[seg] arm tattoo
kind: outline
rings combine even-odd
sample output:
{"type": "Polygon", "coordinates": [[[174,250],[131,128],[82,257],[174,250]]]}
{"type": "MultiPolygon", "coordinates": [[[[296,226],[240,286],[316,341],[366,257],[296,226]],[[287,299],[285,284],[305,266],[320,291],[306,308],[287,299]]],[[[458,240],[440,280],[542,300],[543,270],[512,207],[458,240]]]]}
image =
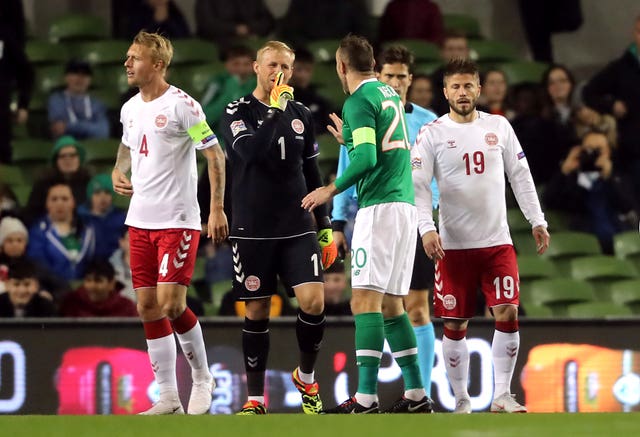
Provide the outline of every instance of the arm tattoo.
{"type": "Polygon", "coordinates": [[[211,211],[218,209],[222,209],[224,205],[225,175],[225,158],[221,148],[218,144],[212,147],[205,149],[204,153],[207,159],[209,180],[211,189],[211,211]]]}
{"type": "Polygon", "coordinates": [[[119,169],[122,173],[126,174],[131,168],[131,155],[130,150],[128,147],[121,143],[118,148],[116,161],[115,168],[119,169]]]}

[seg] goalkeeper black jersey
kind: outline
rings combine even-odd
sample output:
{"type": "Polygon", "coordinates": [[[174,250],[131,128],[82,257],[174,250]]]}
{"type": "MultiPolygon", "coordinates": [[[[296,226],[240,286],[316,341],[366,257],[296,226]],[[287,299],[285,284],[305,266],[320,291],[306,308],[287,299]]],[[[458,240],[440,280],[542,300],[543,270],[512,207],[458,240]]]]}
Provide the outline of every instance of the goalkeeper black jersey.
{"type": "MultiPolygon", "coordinates": [[[[221,120],[218,134],[222,139],[230,165],[232,219],[230,229],[230,237],[256,239],[287,238],[315,231],[312,215],[301,207],[301,200],[308,192],[322,185],[316,157],[320,154],[313,130],[313,124],[310,111],[299,102],[291,101],[284,112],[267,106],[250,94],[227,105],[221,120]]],[[[326,216],[328,209],[324,206],[314,211],[316,217],[326,216]]]]}

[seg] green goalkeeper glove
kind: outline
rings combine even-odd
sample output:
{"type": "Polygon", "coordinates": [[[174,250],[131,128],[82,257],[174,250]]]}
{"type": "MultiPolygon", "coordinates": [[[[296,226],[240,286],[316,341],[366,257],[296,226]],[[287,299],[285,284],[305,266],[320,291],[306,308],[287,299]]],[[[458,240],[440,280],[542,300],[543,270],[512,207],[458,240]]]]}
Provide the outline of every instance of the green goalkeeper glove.
{"type": "Polygon", "coordinates": [[[329,227],[324,229],[320,229],[317,234],[317,239],[321,249],[322,253],[322,261],[323,269],[325,270],[331,266],[337,258],[338,252],[337,247],[333,239],[332,231],[329,227]]]}
{"type": "Polygon", "coordinates": [[[289,100],[293,100],[293,89],[290,85],[282,84],[283,77],[283,73],[279,72],[276,77],[275,85],[274,86],[270,93],[270,106],[285,111],[287,104],[289,100]]]}

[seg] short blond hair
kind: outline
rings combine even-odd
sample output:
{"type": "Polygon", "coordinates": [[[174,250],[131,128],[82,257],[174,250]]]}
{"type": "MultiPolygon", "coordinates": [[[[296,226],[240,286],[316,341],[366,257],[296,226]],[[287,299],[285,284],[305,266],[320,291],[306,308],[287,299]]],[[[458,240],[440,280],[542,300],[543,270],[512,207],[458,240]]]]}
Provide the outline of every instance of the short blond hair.
{"type": "Polygon", "coordinates": [[[279,41],[267,41],[257,52],[256,60],[259,62],[263,54],[268,50],[281,51],[289,52],[294,60],[295,58],[295,54],[294,50],[289,47],[288,45],[283,42],[279,41]]]}
{"type": "Polygon", "coordinates": [[[171,62],[173,54],[173,47],[170,41],[165,37],[156,33],[150,33],[145,31],[141,31],[133,38],[133,43],[149,48],[151,52],[151,56],[154,61],[162,61],[164,65],[165,71],[171,62]]]}

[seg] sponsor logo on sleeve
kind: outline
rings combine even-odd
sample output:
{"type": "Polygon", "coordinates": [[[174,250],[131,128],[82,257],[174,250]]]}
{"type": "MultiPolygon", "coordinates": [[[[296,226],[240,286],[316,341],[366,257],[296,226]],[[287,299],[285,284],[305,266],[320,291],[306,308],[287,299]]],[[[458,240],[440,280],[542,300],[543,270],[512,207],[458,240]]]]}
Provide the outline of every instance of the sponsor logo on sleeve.
{"type": "Polygon", "coordinates": [[[235,120],[237,121],[233,121],[230,125],[230,127],[233,137],[237,136],[240,132],[247,130],[246,126],[243,120],[235,120]]]}
{"type": "Polygon", "coordinates": [[[421,158],[417,157],[413,157],[411,160],[411,164],[412,170],[418,170],[422,168],[422,162],[421,158]]]}
{"type": "Polygon", "coordinates": [[[524,151],[521,151],[517,154],[517,158],[520,159],[521,159],[525,158],[525,154],[524,151]]]}
{"type": "Polygon", "coordinates": [[[202,142],[203,146],[204,144],[208,144],[209,142],[217,140],[217,138],[215,134],[211,134],[203,139],[202,142]]]}

